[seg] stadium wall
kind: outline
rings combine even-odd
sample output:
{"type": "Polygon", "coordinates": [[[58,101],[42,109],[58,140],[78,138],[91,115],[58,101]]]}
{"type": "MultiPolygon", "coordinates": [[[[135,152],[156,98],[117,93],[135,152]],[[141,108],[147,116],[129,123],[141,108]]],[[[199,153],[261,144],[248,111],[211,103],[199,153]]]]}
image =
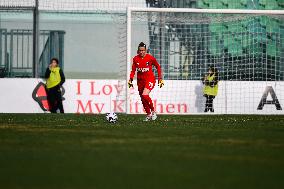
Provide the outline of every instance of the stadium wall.
{"type": "MultiPolygon", "coordinates": [[[[219,81],[219,92],[214,102],[215,110],[215,114],[284,114],[282,107],[284,106],[284,90],[282,90],[284,82],[240,81],[219,81]],[[267,103],[263,105],[262,109],[258,109],[261,101],[265,94],[269,95],[264,99],[267,103]],[[275,105],[275,98],[277,98],[278,103],[275,105]]],[[[125,100],[117,100],[119,95],[126,90],[119,84],[118,80],[98,80],[76,79],[68,79],[64,85],[63,91],[65,113],[88,113],[93,114],[100,113],[104,113],[112,111],[119,112],[126,112],[126,106],[125,100]]],[[[165,87],[161,89],[156,86],[151,95],[158,113],[165,114],[202,114],[204,109],[205,99],[202,93],[203,84],[199,81],[180,81],[166,80],[165,87]]],[[[0,103],[0,113],[44,113],[44,105],[46,101],[46,97],[42,90],[44,81],[40,79],[0,79],[1,94],[0,103]]],[[[143,108],[136,90],[136,85],[131,91],[128,98],[129,113],[135,114],[139,114],[143,113],[143,108]]]]}

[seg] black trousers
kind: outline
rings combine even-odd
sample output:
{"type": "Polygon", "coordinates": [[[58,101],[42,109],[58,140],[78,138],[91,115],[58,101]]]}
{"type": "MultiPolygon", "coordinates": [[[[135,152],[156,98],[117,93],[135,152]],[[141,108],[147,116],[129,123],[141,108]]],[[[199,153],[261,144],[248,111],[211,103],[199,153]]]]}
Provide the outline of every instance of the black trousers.
{"type": "Polygon", "coordinates": [[[204,94],[204,96],[206,99],[205,108],[204,112],[208,112],[209,111],[214,112],[213,103],[213,99],[216,97],[212,95],[208,95],[204,94]]]}
{"type": "Polygon", "coordinates": [[[60,113],[64,113],[64,110],[62,102],[62,97],[61,93],[60,86],[55,86],[55,87],[48,89],[46,89],[47,93],[47,98],[50,108],[50,112],[53,113],[57,113],[58,108],[60,111],[60,113]]]}

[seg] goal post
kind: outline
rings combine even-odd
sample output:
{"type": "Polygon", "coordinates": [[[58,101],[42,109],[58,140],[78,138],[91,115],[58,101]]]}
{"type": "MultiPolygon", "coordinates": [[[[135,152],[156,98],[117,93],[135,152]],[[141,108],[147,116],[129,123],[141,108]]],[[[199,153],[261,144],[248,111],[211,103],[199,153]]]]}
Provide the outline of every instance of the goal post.
{"type": "MultiPolygon", "coordinates": [[[[201,81],[210,66],[217,68],[219,74],[218,93],[213,101],[215,113],[220,114],[283,114],[284,98],[284,10],[256,10],[222,9],[161,8],[144,8],[128,7],[127,12],[127,44],[126,61],[127,59],[126,76],[128,80],[131,69],[132,57],[136,55],[137,44],[141,41],[145,41],[149,48],[149,52],[156,57],[162,68],[165,81],[165,86],[161,90],[156,86],[151,95],[158,113],[171,114],[203,114],[206,99],[202,96],[204,86],[201,81]]],[[[143,113],[141,102],[136,90],[126,88],[126,113],[143,113]]]]}

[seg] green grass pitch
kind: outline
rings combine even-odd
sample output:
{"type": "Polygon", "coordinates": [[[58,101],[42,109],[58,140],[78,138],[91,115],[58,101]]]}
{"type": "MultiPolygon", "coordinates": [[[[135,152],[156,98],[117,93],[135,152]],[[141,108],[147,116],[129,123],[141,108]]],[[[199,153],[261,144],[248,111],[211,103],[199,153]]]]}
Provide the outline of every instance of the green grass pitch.
{"type": "Polygon", "coordinates": [[[284,188],[284,116],[244,115],[177,116],[167,115],[160,116],[156,122],[143,122],[144,115],[118,115],[119,119],[118,124],[110,124],[105,121],[104,115],[81,115],[67,114],[63,115],[39,114],[0,114],[0,189],[54,189],[125,189],[129,188],[138,189],[153,189],[157,188],[166,189],[233,189],[250,189],[254,188],[273,189],[284,188]]]}

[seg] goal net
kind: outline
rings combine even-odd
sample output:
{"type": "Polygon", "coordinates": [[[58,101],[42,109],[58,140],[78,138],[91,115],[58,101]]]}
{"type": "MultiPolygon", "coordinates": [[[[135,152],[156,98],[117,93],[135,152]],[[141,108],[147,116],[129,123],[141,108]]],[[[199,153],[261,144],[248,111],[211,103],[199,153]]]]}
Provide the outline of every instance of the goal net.
{"type": "MultiPolygon", "coordinates": [[[[204,76],[208,74],[209,67],[214,67],[218,72],[218,93],[213,100],[214,113],[225,114],[283,114],[284,98],[284,11],[237,10],[197,9],[179,9],[129,8],[127,15],[127,71],[126,75],[128,80],[132,62],[132,57],[136,55],[137,47],[140,41],[145,42],[148,46],[149,53],[153,55],[161,65],[165,84],[164,88],[155,87],[151,95],[158,113],[172,114],[199,114],[204,113],[206,102],[204,95],[204,85],[202,81],[204,76]]],[[[127,90],[127,113],[144,113],[137,90],[137,85],[132,89],[127,90]]]]}

